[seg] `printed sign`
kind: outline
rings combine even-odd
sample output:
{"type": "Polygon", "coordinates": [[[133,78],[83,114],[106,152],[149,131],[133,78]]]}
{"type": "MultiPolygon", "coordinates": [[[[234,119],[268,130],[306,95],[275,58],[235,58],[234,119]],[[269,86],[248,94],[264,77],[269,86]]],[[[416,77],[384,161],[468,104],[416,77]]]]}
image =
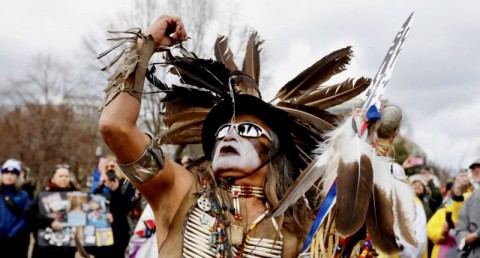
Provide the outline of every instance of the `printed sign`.
{"type": "Polygon", "coordinates": [[[56,231],[48,227],[44,230],[40,230],[38,234],[39,246],[75,246],[74,239],[74,233],[77,233],[84,246],[106,246],[113,245],[114,241],[111,226],[107,218],[109,211],[108,202],[108,195],[104,194],[90,194],[77,191],[72,192],[41,192],[39,195],[39,209],[40,215],[49,217],[58,221],[62,224],[63,230],[56,231]]]}

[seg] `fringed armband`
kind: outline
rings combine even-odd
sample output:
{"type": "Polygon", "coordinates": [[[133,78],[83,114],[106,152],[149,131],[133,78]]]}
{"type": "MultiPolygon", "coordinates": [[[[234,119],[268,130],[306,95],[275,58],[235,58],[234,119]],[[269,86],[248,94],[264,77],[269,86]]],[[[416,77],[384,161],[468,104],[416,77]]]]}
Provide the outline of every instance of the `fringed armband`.
{"type": "Polygon", "coordinates": [[[114,41],[118,41],[119,43],[103,53],[99,54],[98,59],[102,58],[125,43],[132,43],[128,47],[124,49],[103,68],[100,70],[106,71],[116,63],[123,57],[124,60],[122,64],[118,65],[115,71],[108,79],[108,85],[104,90],[106,94],[101,109],[105,107],[123,91],[127,92],[138,100],[141,101],[146,71],[149,60],[155,51],[155,41],[151,35],[145,36],[140,29],[136,28],[125,31],[109,31],[109,33],[118,34],[133,34],[129,37],[120,37],[108,39],[114,41]],[[142,39],[142,46],[138,49],[137,44],[137,39],[142,39]],[[129,76],[131,80],[130,83],[126,83],[129,76]]]}
{"type": "Polygon", "coordinates": [[[163,169],[164,165],[164,156],[159,144],[158,140],[154,139],[151,135],[149,135],[152,139],[151,145],[148,145],[145,151],[139,159],[129,164],[121,164],[117,163],[124,174],[128,177],[131,182],[136,183],[143,183],[148,181],[156,175],[158,174],[159,170],[163,169]]]}

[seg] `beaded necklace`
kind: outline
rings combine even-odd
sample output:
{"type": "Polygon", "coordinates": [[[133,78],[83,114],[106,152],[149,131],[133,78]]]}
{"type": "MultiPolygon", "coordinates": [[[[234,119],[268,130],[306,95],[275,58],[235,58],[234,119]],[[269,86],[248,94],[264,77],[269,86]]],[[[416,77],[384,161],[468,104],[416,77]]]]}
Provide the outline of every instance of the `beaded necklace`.
{"type": "Polygon", "coordinates": [[[234,217],[236,221],[240,221],[242,220],[242,216],[240,210],[240,204],[239,199],[240,197],[247,198],[253,197],[262,198],[262,199],[265,197],[263,191],[263,187],[246,186],[228,185],[222,184],[222,188],[231,194],[233,201],[233,206],[229,208],[234,217]]]}
{"type": "Polygon", "coordinates": [[[227,257],[229,252],[234,258],[245,257],[281,257],[283,246],[283,237],[274,218],[270,220],[278,233],[279,239],[273,240],[262,238],[254,238],[249,235],[257,226],[261,222],[265,219],[269,212],[269,204],[265,203],[266,209],[250,224],[245,227],[241,226],[242,220],[239,197],[248,198],[253,197],[260,198],[264,198],[263,188],[259,187],[228,185],[221,184],[221,188],[225,191],[211,191],[206,181],[202,179],[202,191],[197,193],[198,198],[196,204],[191,209],[184,225],[183,257],[227,257]],[[227,205],[226,201],[231,204],[230,211],[235,219],[234,223],[228,222],[225,217],[227,209],[227,205]],[[224,196],[224,194],[230,195],[230,197],[224,196]],[[228,237],[229,242],[224,240],[228,237]],[[212,197],[216,195],[216,199],[212,197]]]}

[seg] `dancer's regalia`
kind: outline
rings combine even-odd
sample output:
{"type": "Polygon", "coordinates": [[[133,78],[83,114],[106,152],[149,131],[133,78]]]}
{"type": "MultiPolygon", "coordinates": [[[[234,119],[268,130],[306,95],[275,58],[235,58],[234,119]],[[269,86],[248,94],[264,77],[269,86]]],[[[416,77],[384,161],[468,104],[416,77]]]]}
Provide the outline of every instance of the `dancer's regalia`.
{"type": "MultiPolygon", "coordinates": [[[[105,101],[107,106],[122,90],[141,100],[145,75],[152,84],[165,94],[161,104],[164,105],[163,119],[167,128],[159,134],[146,152],[148,159],[143,157],[134,165],[148,172],[152,163],[159,163],[159,152],[152,151],[160,144],[188,144],[201,143],[205,154],[192,169],[196,180],[170,223],[168,235],[160,247],[160,257],[243,257],[348,256],[357,243],[356,255],[371,256],[375,247],[387,253],[398,252],[397,239],[414,244],[411,225],[414,204],[401,201],[414,198],[399,198],[399,190],[408,190],[408,185],[395,179],[389,172],[390,159],[375,155],[376,150],[371,146],[376,129],[374,122],[379,119],[379,112],[374,108],[369,111],[359,110],[348,116],[330,113],[326,110],[358,95],[370,85],[371,80],[363,77],[328,86],[324,84],[333,76],[345,70],[352,55],[351,47],[339,49],[321,59],[295,77],[280,89],[272,101],[265,102],[258,87],[260,42],[255,32],[249,38],[242,71],[234,64],[227,37],[219,37],[215,45],[216,61],[198,58],[179,44],[161,49],[165,60],[161,64],[169,67],[169,72],[179,77],[179,83],[165,84],[154,75],[154,66],[145,70],[148,60],[154,51],[152,38],[132,29],[123,33],[134,34],[128,41],[136,42],[138,36],[144,40],[142,51],[137,51],[135,45],[123,52],[126,60],[110,78],[105,101]],[[234,129],[242,137],[256,137],[266,134],[272,143],[267,162],[269,169],[263,187],[233,184],[237,178],[220,178],[213,175],[211,167],[212,153],[219,135],[234,129]],[[247,218],[241,198],[259,198],[267,208],[252,221],[247,218]],[[253,114],[270,128],[272,136],[249,123],[235,123],[235,117],[244,114],[253,114]],[[133,74],[134,85],[129,87],[124,80],[133,74]]],[[[124,172],[137,184],[150,179],[151,175],[129,165],[124,167],[124,172]]]]}

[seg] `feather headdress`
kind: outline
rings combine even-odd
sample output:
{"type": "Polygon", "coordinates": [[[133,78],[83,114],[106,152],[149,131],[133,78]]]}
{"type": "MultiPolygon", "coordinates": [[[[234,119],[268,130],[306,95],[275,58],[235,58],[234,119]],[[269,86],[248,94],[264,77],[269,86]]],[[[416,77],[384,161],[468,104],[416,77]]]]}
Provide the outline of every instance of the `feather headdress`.
{"type": "MultiPolygon", "coordinates": [[[[216,60],[201,59],[186,50],[180,45],[175,46],[176,51],[168,48],[165,53],[165,61],[161,64],[170,66],[169,72],[179,77],[179,83],[167,86],[159,81],[153,74],[154,68],[150,69],[147,75],[148,80],[166,94],[162,101],[164,106],[163,120],[167,129],[159,135],[161,143],[174,144],[183,144],[202,143],[201,132],[205,118],[213,106],[223,100],[228,99],[235,101],[232,97],[237,94],[245,94],[254,96],[261,99],[261,92],[259,86],[261,41],[255,31],[248,38],[246,54],[241,72],[233,60],[233,55],[228,45],[228,38],[224,36],[219,36],[215,44],[215,52],[216,60]]],[[[369,78],[348,79],[341,83],[328,86],[324,85],[331,77],[345,70],[352,56],[352,51],[350,47],[346,47],[333,52],[316,62],[287,83],[279,90],[274,99],[269,102],[276,108],[287,114],[291,121],[290,125],[300,162],[299,169],[303,169],[312,161],[311,154],[317,143],[324,140],[324,133],[334,129],[339,120],[337,115],[324,111],[329,108],[342,103],[356,96],[367,88],[371,82],[369,78]]]]}

